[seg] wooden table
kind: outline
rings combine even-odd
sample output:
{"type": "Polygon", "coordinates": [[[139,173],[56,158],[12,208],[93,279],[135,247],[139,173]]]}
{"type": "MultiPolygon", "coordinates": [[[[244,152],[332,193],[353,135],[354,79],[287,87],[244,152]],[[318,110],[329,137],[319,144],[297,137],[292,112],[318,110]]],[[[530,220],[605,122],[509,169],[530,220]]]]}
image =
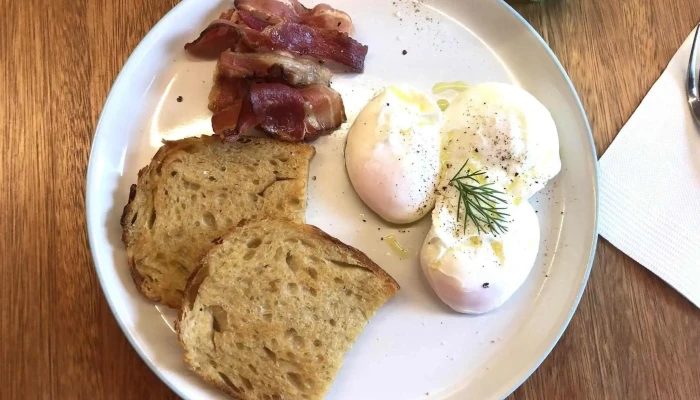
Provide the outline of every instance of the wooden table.
{"type": "MultiPolygon", "coordinates": [[[[173,0],[34,0],[0,2],[0,120],[5,131],[0,137],[0,215],[2,238],[0,245],[0,399],[29,399],[176,398],[139,358],[118,327],[106,303],[96,277],[88,247],[84,211],[85,176],[93,130],[111,84],[129,54],[145,34],[177,1],[173,0]]],[[[659,279],[601,239],[590,282],[568,330],[547,360],[513,396],[517,399],[700,399],[700,311],[659,279]]],[[[581,96],[593,128],[598,152],[602,154],[700,17],[700,3],[696,0],[636,0],[614,1],[586,0],[556,0],[544,5],[518,5],[518,9],[546,39],[569,72],[581,96]]]]}

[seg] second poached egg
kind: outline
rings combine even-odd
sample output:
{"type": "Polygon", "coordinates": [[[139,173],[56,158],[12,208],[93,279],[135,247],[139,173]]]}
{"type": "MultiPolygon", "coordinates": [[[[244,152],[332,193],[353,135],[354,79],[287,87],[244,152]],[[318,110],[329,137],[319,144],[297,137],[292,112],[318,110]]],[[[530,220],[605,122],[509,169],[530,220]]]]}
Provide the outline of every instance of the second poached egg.
{"type": "Polygon", "coordinates": [[[531,94],[516,86],[499,83],[483,83],[468,88],[454,99],[445,113],[442,175],[432,219],[432,226],[421,251],[421,262],[424,273],[432,288],[445,303],[458,312],[478,314],[488,312],[503,305],[525,281],[533,267],[538,252],[540,231],[536,213],[527,200],[559,172],[561,166],[558,135],[555,123],[549,111],[531,94]],[[497,192],[498,201],[484,206],[500,207],[503,214],[504,231],[494,232],[481,226],[477,227],[473,219],[468,218],[458,190],[452,180],[458,174],[481,172],[468,182],[475,187],[486,185],[497,192]]]}
{"type": "Polygon", "coordinates": [[[558,174],[561,168],[558,133],[555,122],[547,108],[525,89],[509,84],[489,82],[471,86],[452,101],[444,116],[445,152],[442,159],[446,166],[444,173],[451,178],[468,159],[473,170],[482,169],[488,171],[488,181],[502,188],[517,201],[529,199],[533,194],[543,188],[549,180],[558,174]]]}

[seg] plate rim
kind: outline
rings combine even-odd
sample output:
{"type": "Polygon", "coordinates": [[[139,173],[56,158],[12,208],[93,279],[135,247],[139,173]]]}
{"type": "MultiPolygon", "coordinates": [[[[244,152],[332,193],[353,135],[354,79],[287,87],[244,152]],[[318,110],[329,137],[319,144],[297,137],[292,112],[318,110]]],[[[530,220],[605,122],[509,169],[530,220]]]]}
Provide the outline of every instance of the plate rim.
{"type": "Polygon", "coordinates": [[[594,214],[592,243],[587,267],[576,298],[559,331],[550,345],[538,360],[532,363],[528,371],[518,379],[516,384],[503,395],[501,399],[508,397],[526,381],[544,361],[559,342],[562,336],[567,329],[579,305],[588,283],[594,262],[597,249],[599,234],[599,181],[600,175],[598,157],[592,130],[584,107],[579,95],[568,74],[556,55],[543,38],[526,19],[504,0],[497,1],[510,12],[536,39],[554,62],[558,70],[574,97],[579,112],[583,119],[587,134],[591,153],[593,157],[594,181],[594,194],[593,198],[594,214]]]}
{"type": "MultiPolygon", "coordinates": [[[[135,68],[139,59],[155,45],[167,20],[180,9],[194,0],[183,0],[162,16],[145,35],[127,58],[113,82],[106,98],[93,133],[86,175],[85,210],[89,246],[94,267],[104,296],[113,316],[132,347],[147,366],[167,387],[180,397],[186,398],[174,383],[167,379],[159,367],[145,354],[116,311],[115,299],[109,296],[106,289],[107,284],[98,260],[94,233],[92,228],[94,216],[90,215],[92,184],[96,171],[95,162],[93,157],[98,139],[104,123],[103,117],[105,112],[114,101],[114,91],[126,78],[126,74],[135,68]]],[[[593,157],[593,194],[593,237],[585,273],[579,286],[577,295],[568,314],[564,317],[559,330],[548,347],[539,358],[535,358],[520,376],[515,378],[515,384],[498,397],[503,399],[509,396],[527,380],[549,355],[561,338],[578,308],[590,277],[598,244],[599,228],[599,169],[598,156],[590,123],[577,90],[559,59],[542,37],[515,9],[503,0],[497,0],[498,4],[515,18],[540,44],[554,63],[575,99],[578,113],[582,117],[588,138],[590,150],[593,157]]]]}

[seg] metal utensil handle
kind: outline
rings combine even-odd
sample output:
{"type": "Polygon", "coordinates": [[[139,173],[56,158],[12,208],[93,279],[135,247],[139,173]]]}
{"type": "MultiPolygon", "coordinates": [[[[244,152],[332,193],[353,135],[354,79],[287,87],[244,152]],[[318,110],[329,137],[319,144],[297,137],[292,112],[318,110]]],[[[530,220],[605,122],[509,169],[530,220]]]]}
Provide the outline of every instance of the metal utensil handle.
{"type": "Polygon", "coordinates": [[[697,67],[697,63],[698,39],[700,36],[700,24],[698,24],[694,38],[691,50],[689,63],[688,70],[687,89],[689,98],[697,101],[699,97],[698,92],[698,85],[696,77],[697,67]]]}

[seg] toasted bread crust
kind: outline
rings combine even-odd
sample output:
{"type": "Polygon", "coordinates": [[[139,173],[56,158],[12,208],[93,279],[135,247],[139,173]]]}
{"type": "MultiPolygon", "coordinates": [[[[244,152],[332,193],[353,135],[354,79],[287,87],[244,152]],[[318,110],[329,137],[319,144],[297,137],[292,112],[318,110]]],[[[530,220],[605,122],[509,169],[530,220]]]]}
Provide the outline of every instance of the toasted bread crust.
{"type": "Polygon", "coordinates": [[[384,270],[368,257],[365,253],[354,247],[348,245],[336,238],[330,235],[313,225],[307,224],[302,224],[301,228],[306,231],[311,235],[317,235],[331,241],[337,246],[349,252],[360,260],[364,264],[363,266],[371,270],[375,275],[383,280],[386,290],[391,293],[391,296],[395,295],[400,289],[400,285],[384,270]]]}
{"type": "MultiPolygon", "coordinates": [[[[202,136],[198,138],[189,138],[176,141],[165,141],[163,146],[157,151],[149,165],[139,171],[137,184],[131,185],[128,201],[124,208],[120,223],[122,227],[122,239],[127,249],[127,257],[131,275],[138,290],[149,299],[174,308],[181,307],[181,290],[187,276],[181,268],[191,269],[196,261],[207,249],[196,246],[195,253],[183,259],[168,249],[167,232],[159,232],[160,237],[144,228],[144,222],[137,222],[139,211],[151,214],[151,225],[163,211],[172,211],[176,205],[169,199],[163,199],[162,189],[180,177],[171,177],[169,172],[174,163],[184,159],[202,160],[215,152],[220,159],[225,151],[242,158],[250,153],[259,158],[272,157],[272,153],[290,155],[289,164],[296,166],[294,170],[284,163],[277,167],[267,166],[267,170],[261,167],[262,172],[271,175],[259,180],[270,179],[277,183],[276,173],[287,174],[293,178],[288,185],[267,197],[282,198],[287,194],[292,197],[300,197],[298,204],[285,205],[285,211],[279,211],[260,202],[234,206],[219,207],[211,212],[216,221],[216,236],[220,235],[237,223],[241,217],[246,220],[270,216],[272,212],[281,213],[281,217],[302,221],[306,202],[306,192],[309,162],[316,150],[310,145],[285,143],[264,138],[244,137],[232,142],[225,141],[217,137],[202,136]],[[161,257],[158,266],[160,280],[148,275],[148,271],[152,271],[155,256],[161,257]],[[172,279],[182,281],[178,285],[168,281],[170,272],[176,273],[172,279]],[[270,178],[274,168],[275,178],[270,178]],[[198,155],[199,150],[206,154],[198,155]]],[[[223,166],[218,176],[228,181],[233,190],[229,196],[237,196],[240,185],[248,185],[248,190],[252,190],[250,183],[241,181],[252,173],[237,169],[247,167],[238,160],[218,159],[209,163],[223,166]]],[[[183,234],[199,238],[203,232],[183,224],[183,234]]],[[[169,224],[177,224],[171,214],[169,224]]],[[[200,246],[210,246],[210,238],[200,246]]],[[[186,164],[183,168],[198,168],[186,164]]]]}
{"type": "MultiPolygon", "coordinates": [[[[400,285],[384,270],[372,260],[363,252],[358,249],[346,244],[315,226],[310,224],[297,224],[285,221],[290,225],[294,225],[307,232],[311,235],[316,235],[331,241],[337,246],[347,250],[360,260],[369,269],[376,275],[382,279],[388,292],[392,293],[392,296],[400,290],[400,285]]],[[[181,320],[184,313],[190,306],[189,301],[190,295],[196,295],[196,293],[191,293],[193,281],[203,266],[203,262],[206,258],[206,255],[197,265],[188,279],[185,288],[185,295],[183,298],[182,306],[178,315],[178,322],[181,320]]],[[[249,226],[256,224],[264,224],[270,219],[264,219],[256,221],[244,221],[233,228],[231,228],[227,234],[218,238],[213,241],[214,245],[209,251],[214,250],[214,246],[221,246],[225,241],[226,237],[235,234],[237,228],[249,226]]],[[[176,329],[179,338],[179,330],[176,329]]]]}
{"type": "MultiPolygon", "coordinates": [[[[314,243],[326,243],[320,245],[326,248],[335,247],[332,252],[347,255],[348,262],[370,271],[381,284],[383,296],[387,300],[395,295],[400,289],[399,284],[385,271],[375,263],[363,252],[344,243],[315,226],[279,220],[263,219],[242,224],[232,229],[225,235],[214,240],[214,244],[207,254],[202,259],[187,281],[183,303],[175,326],[178,340],[185,350],[184,360],[188,367],[200,376],[206,382],[236,399],[243,400],[259,400],[259,396],[251,396],[244,391],[239,392],[234,390],[228,385],[224,384],[214,376],[210,376],[197,367],[197,355],[189,353],[194,350],[188,346],[183,331],[183,325],[186,320],[192,321],[187,314],[191,312],[201,312],[202,303],[199,310],[193,309],[198,296],[200,287],[208,276],[210,272],[208,268],[214,267],[216,258],[212,258],[212,254],[216,254],[219,246],[227,246],[230,240],[236,240],[237,235],[248,229],[253,230],[272,225],[280,226],[284,225],[298,232],[300,237],[312,238],[314,243]],[[206,276],[201,276],[205,268],[207,268],[206,276]]],[[[184,330],[189,330],[188,336],[191,344],[192,325],[184,330]]],[[[269,240],[271,236],[266,236],[263,241],[269,240]]],[[[274,244],[275,238],[271,237],[274,244]]]]}

